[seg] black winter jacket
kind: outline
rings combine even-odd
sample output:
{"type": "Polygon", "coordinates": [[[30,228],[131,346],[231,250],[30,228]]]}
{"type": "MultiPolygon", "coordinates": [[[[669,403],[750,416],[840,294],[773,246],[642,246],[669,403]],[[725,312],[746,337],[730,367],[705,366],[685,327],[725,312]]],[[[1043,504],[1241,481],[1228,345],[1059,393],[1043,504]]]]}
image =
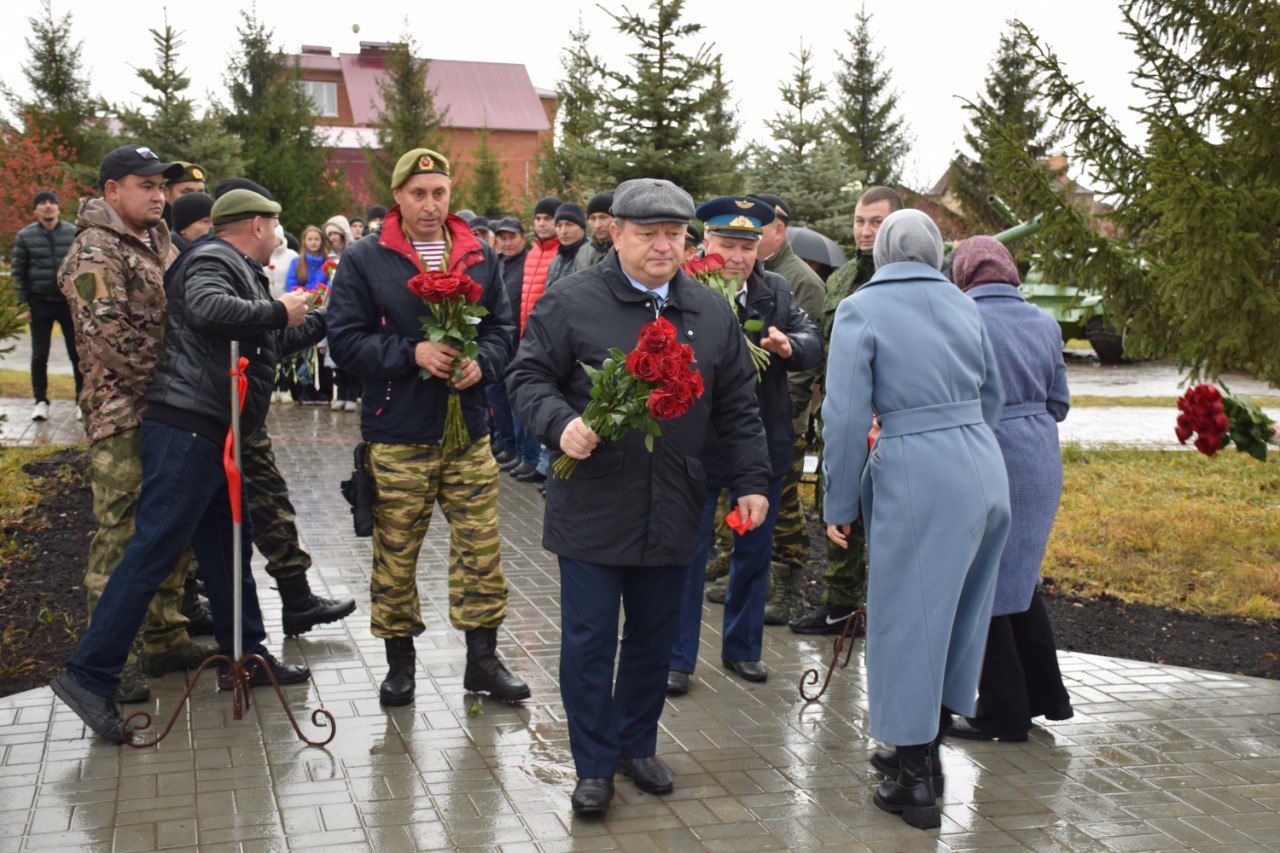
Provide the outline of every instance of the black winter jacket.
{"type": "MultiPolygon", "coordinates": [[[[706,392],[683,417],[661,423],[662,434],[649,453],[639,430],[599,446],[568,479],[551,478],[547,488],[543,546],[560,556],[612,566],[671,566],[691,563],[696,548],[707,483],[702,460],[714,440],[722,448],[738,494],[765,494],[771,470],[755,396],[755,376],[738,321],[720,297],[678,271],[660,314],[676,327],[680,340],[693,347],[706,392]]],[[[596,265],[566,277],[546,291],[533,309],[505,384],[514,410],[548,447],[556,449],[565,427],[584,410],[590,399],[591,382],[579,362],[599,367],[613,346],[630,353],[643,326],[655,319],[655,299],[630,285],[615,252],[596,265]]]]}
{"type": "Polygon", "coordinates": [[[516,256],[509,258],[504,255],[499,255],[499,264],[500,274],[504,284],[513,318],[521,303],[524,267],[528,252],[527,246],[516,256]]]}
{"type": "Polygon", "coordinates": [[[250,360],[246,372],[248,384],[241,416],[242,436],[253,435],[265,421],[279,358],[318,342],[325,334],[324,310],[311,311],[301,325],[286,330],[287,312],[283,304],[271,298],[268,277],[263,267],[226,241],[210,234],[198,238],[165,273],[165,288],[167,304],[163,351],[145,398],[148,406],[142,418],[193,431],[221,446],[230,422],[230,341],[240,341],[240,355],[250,360]]]}
{"type": "MultiPolygon", "coordinates": [[[[789,337],[793,350],[790,358],[785,360],[771,354],[769,365],[755,388],[766,435],[773,478],[782,478],[793,465],[794,426],[788,379],[788,372],[808,370],[820,363],[823,355],[823,346],[816,326],[798,305],[786,279],[779,274],[766,271],[758,262],[747,284],[746,304],[737,306],[738,321],[758,320],[763,324],[760,332],[749,333],[755,343],[766,336],[770,326],[775,326],[789,337]]],[[[726,488],[732,485],[732,469],[716,448],[705,460],[709,484],[726,488]]]]}
{"type": "Polygon", "coordinates": [[[66,303],[57,283],[57,273],[72,244],[77,232],[74,225],[60,220],[53,230],[47,230],[38,222],[33,222],[18,232],[13,247],[11,268],[19,303],[42,302],[66,303]]]}
{"type": "MultiPolygon", "coordinates": [[[[423,379],[415,360],[415,346],[424,339],[419,320],[429,313],[425,302],[407,289],[407,281],[420,271],[411,246],[401,229],[399,206],[390,210],[376,239],[363,238],[345,252],[332,281],[328,331],[329,349],[337,366],[363,379],[361,430],[365,440],[379,443],[440,445],[451,387],[433,375],[423,379]]],[[[466,274],[483,287],[482,305],[490,311],[479,323],[477,339],[482,380],[459,393],[467,429],[473,440],[488,435],[487,400],[483,386],[501,379],[514,349],[515,326],[499,271],[497,253],[473,235],[465,221],[452,214],[445,219],[452,243],[449,272],[466,274]]]]}

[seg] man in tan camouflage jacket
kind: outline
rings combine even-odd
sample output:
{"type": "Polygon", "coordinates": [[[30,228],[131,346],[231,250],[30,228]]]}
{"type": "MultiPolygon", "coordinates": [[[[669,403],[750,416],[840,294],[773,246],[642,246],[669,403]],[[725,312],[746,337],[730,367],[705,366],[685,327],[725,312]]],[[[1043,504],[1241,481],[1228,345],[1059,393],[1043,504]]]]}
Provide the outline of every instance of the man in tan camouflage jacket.
{"type": "MultiPolygon", "coordinates": [[[[71,307],[84,384],[79,401],[90,443],[90,478],[98,529],[91,542],[85,581],[90,617],[112,570],[119,563],[134,532],[135,513],[143,477],[140,450],[140,418],[144,396],[160,354],[166,313],[163,274],[177,255],[161,217],[164,206],[163,181],[181,174],[183,166],[163,162],[145,146],[127,145],[114,149],[104,158],[98,178],[102,196],[82,201],[76,223],[77,235],[59,271],[58,285],[71,307]]],[[[184,580],[191,557],[186,553],[152,599],[142,633],[141,659],[126,666],[116,698],[117,702],[146,701],[150,691],[139,670],[139,664],[152,674],[199,666],[208,653],[187,636],[188,621],[180,609],[184,580]]]]}

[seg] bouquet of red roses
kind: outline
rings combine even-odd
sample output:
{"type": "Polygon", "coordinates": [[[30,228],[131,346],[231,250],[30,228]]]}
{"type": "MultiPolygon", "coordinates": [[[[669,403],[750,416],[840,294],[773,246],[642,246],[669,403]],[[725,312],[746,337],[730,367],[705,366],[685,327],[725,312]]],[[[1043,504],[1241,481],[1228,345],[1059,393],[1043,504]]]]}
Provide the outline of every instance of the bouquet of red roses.
{"type": "Polygon", "coordinates": [[[331,280],[338,266],[338,260],[335,258],[329,258],[322,263],[321,269],[327,279],[331,280]]]}
{"type": "MultiPolygon", "coordinates": [[[[704,391],[703,377],[692,366],[695,360],[692,348],[676,340],[676,330],[669,321],[661,317],[641,328],[635,349],[627,355],[615,347],[599,368],[581,364],[592,382],[591,401],[582,414],[583,422],[603,439],[616,440],[634,428],[644,432],[646,448],[652,453],[654,439],[662,434],[658,421],[677,418],[686,413],[704,391]]],[[[579,460],[563,454],[553,465],[554,474],[562,479],[572,476],[579,460]]]]}
{"type": "MultiPolygon", "coordinates": [[[[725,264],[723,256],[715,253],[705,256],[692,258],[681,267],[686,274],[720,294],[736,313],[739,279],[734,276],[724,277],[725,264]]],[[[763,329],[763,322],[757,319],[750,319],[743,324],[745,340],[759,379],[768,367],[770,356],[769,352],[760,346],[752,336],[758,336],[763,329]]]]}
{"type": "MultiPolygon", "coordinates": [[[[427,341],[443,343],[460,352],[454,361],[453,380],[458,380],[461,375],[460,363],[477,357],[479,349],[476,339],[481,319],[490,312],[478,303],[483,293],[482,286],[467,276],[437,271],[426,271],[413,276],[407,283],[408,289],[426,303],[429,312],[420,319],[422,331],[427,341]]],[[[463,448],[469,439],[457,390],[451,386],[442,445],[442,450],[450,452],[463,448]]],[[[433,375],[423,368],[419,373],[425,380],[433,375]]]]}
{"type": "Polygon", "coordinates": [[[1183,445],[1195,434],[1194,447],[1206,455],[1210,456],[1234,443],[1238,452],[1247,453],[1260,461],[1266,461],[1267,444],[1279,444],[1273,420],[1247,397],[1224,396],[1214,385],[1202,384],[1188,390],[1177,402],[1180,412],[1174,433],[1183,445]]]}
{"type": "Polygon", "coordinates": [[[322,307],[327,304],[329,293],[329,286],[321,281],[310,294],[308,302],[308,310],[314,310],[322,307]]]}

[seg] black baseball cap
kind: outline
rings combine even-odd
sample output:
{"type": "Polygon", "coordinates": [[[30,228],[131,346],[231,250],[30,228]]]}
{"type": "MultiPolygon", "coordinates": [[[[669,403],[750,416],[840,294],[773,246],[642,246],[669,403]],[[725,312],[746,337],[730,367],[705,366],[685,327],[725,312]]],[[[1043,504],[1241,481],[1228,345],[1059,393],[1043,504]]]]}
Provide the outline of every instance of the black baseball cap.
{"type": "Polygon", "coordinates": [[[162,161],[150,148],[141,145],[129,144],[115,148],[105,156],[100,168],[98,184],[99,188],[105,187],[105,183],[110,180],[119,180],[128,175],[152,176],[161,175],[170,180],[174,180],[183,174],[185,168],[182,164],[162,161]]]}

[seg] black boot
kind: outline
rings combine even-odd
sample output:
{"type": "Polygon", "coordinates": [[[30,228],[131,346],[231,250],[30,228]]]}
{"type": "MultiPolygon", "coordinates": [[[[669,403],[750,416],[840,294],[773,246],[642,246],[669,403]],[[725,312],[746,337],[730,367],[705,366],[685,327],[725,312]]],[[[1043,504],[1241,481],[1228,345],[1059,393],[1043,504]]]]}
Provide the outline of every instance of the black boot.
{"type": "MultiPolygon", "coordinates": [[[[887,777],[894,778],[899,774],[900,768],[899,754],[897,748],[891,747],[876,749],[869,759],[869,763],[878,771],[887,777]]],[[[941,735],[930,747],[932,764],[934,789],[938,796],[943,796],[945,783],[940,758],[940,746],[941,735]]]]}
{"type": "Polygon", "coordinates": [[[496,628],[477,628],[466,631],[467,660],[464,678],[464,689],[474,692],[486,692],[494,699],[510,702],[530,698],[530,690],[526,683],[511,674],[496,655],[496,628]]]}
{"type": "Polygon", "coordinates": [[[199,595],[199,581],[189,572],[184,582],[183,596],[180,607],[181,614],[189,620],[187,631],[189,636],[196,636],[209,635],[213,633],[214,621],[206,599],[199,595]]]}
{"type": "Polygon", "coordinates": [[[887,779],[880,784],[873,798],[875,805],[885,811],[901,815],[906,824],[923,829],[940,827],[941,810],[937,803],[937,792],[933,785],[934,768],[932,744],[898,746],[899,771],[896,777],[887,779]]]}
{"type": "Polygon", "coordinates": [[[277,584],[282,603],[283,630],[286,636],[298,636],[318,625],[337,621],[351,614],[356,606],[353,598],[332,600],[316,596],[310,589],[306,575],[302,574],[295,577],[278,579],[277,584]]]}
{"type": "Polygon", "coordinates": [[[415,666],[416,658],[412,637],[399,637],[384,639],[389,671],[380,688],[380,703],[385,706],[403,706],[413,701],[415,690],[415,666]]]}

